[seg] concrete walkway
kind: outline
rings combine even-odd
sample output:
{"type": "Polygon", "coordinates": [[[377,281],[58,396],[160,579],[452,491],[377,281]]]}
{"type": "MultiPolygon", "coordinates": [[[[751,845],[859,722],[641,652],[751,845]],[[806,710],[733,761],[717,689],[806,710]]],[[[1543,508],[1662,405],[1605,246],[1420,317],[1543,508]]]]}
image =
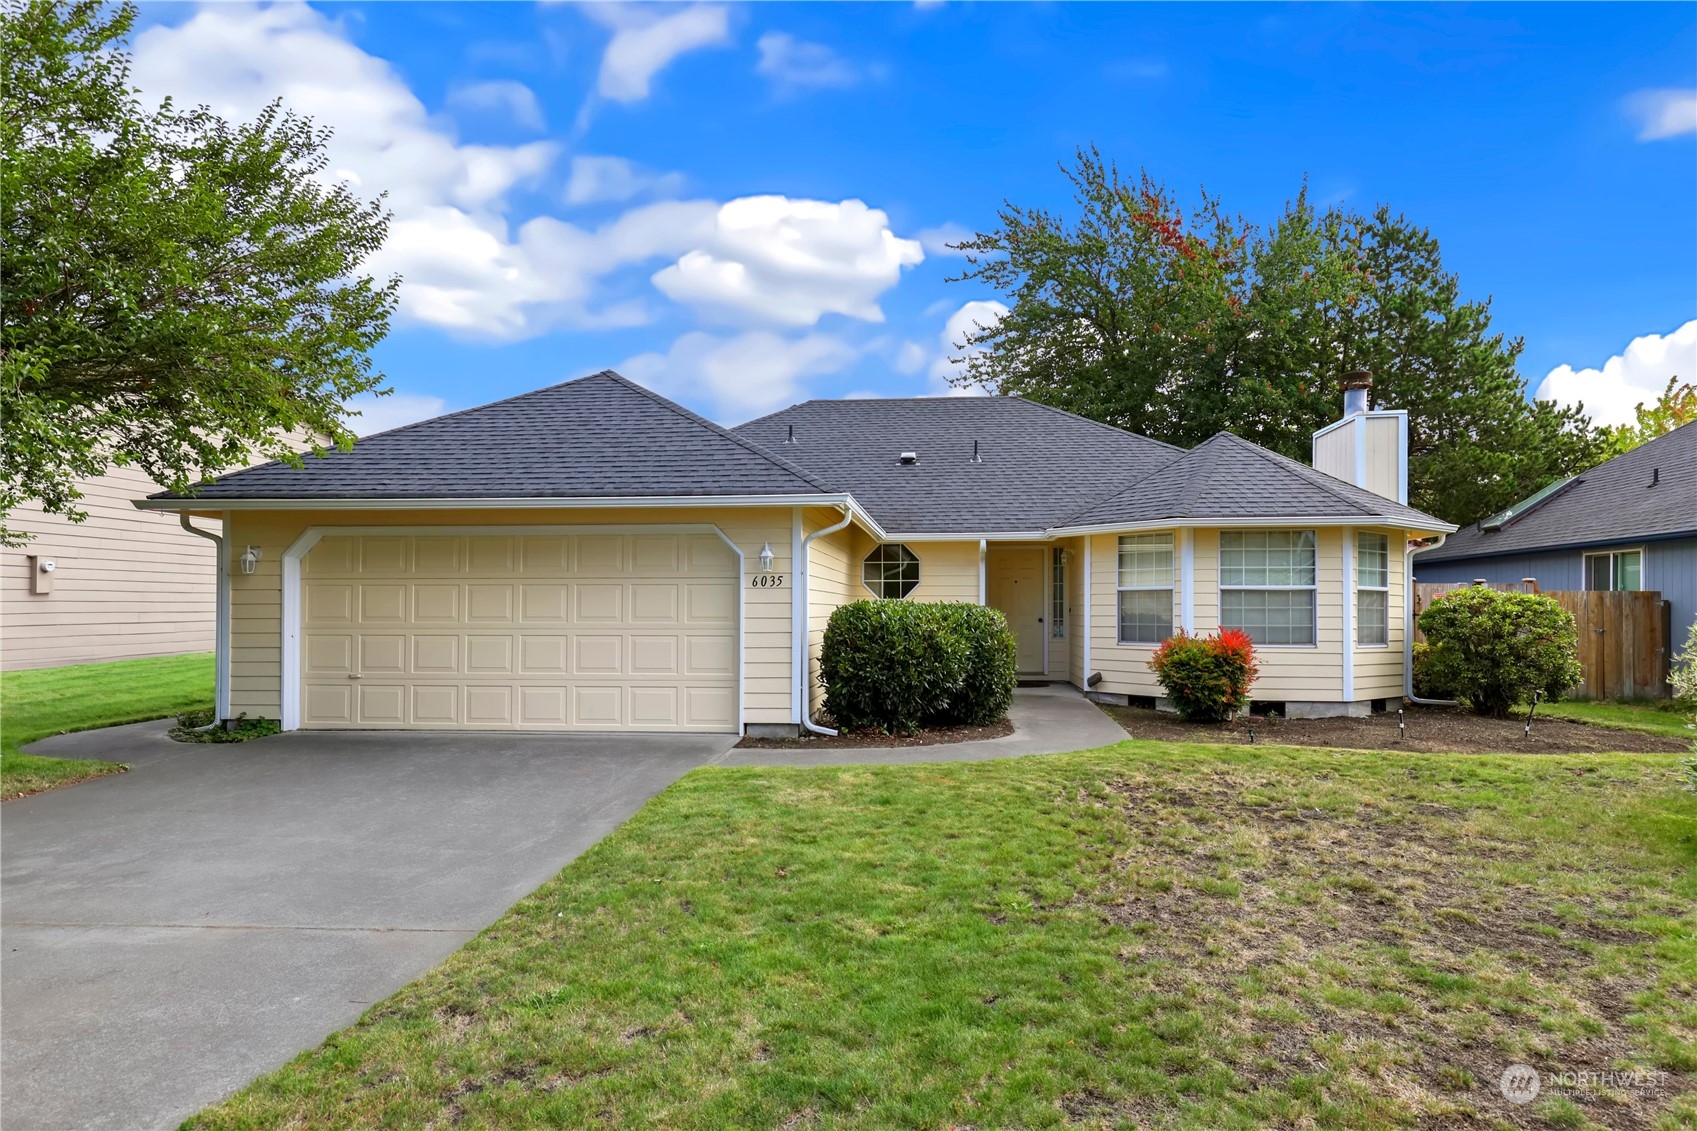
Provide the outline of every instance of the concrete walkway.
{"type": "Polygon", "coordinates": [[[6,803],[0,821],[0,1126],[8,1130],[168,1127],[313,1045],[446,957],[690,769],[704,765],[804,765],[975,760],[1080,749],[1121,741],[1124,731],[1069,687],[1019,690],[1010,737],[955,745],[821,753],[732,749],[732,736],[591,735],[298,732],[240,745],[191,745],[169,741],[164,721],[61,736],[31,745],[31,753],[129,762],[131,772],[6,803]]]}

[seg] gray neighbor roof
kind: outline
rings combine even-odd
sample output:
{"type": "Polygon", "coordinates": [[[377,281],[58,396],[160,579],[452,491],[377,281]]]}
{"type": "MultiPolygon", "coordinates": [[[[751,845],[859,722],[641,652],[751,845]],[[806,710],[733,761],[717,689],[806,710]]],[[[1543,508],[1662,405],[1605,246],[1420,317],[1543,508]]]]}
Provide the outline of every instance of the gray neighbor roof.
{"type": "Polygon", "coordinates": [[[1439,547],[1419,553],[1418,562],[1427,563],[1554,549],[1697,535],[1697,423],[1689,423],[1579,475],[1493,531],[1485,529],[1493,519],[1456,531],[1439,547]]]}
{"type": "Polygon", "coordinates": [[[272,462],[226,475],[186,496],[160,492],[153,500],[449,500],[850,494],[885,531],[894,534],[1003,534],[1158,522],[1164,519],[1327,518],[1443,527],[1438,520],[1222,432],[1190,452],[1018,397],[813,400],[727,430],[608,370],[585,378],[362,438],[348,451],[306,456],[303,468],[272,462]]]}

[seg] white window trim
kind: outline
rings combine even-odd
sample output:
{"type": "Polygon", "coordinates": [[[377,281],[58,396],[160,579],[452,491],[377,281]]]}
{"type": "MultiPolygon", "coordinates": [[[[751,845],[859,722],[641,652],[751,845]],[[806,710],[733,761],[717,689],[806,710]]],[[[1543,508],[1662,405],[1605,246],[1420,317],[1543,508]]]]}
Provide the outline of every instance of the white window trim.
{"type": "MultiPolygon", "coordinates": [[[[1313,537],[1315,548],[1315,582],[1310,585],[1227,585],[1222,581],[1218,584],[1220,620],[1224,620],[1224,594],[1229,591],[1254,592],[1284,592],[1303,591],[1313,593],[1314,598],[1311,604],[1313,641],[1307,644],[1276,644],[1254,641],[1254,647],[1258,650],[1265,648],[1284,650],[1315,650],[1319,649],[1318,628],[1318,585],[1320,570],[1320,542],[1317,529],[1279,528],[1244,528],[1243,534],[1257,530],[1307,532],[1313,537]]],[[[1223,579],[1224,570],[1223,565],[1224,539],[1221,538],[1216,551],[1216,576],[1223,579]]]]}
{"type": "MultiPolygon", "coordinates": [[[[924,583],[924,570],[921,558],[903,541],[881,541],[871,549],[860,560],[858,567],[862,587],[876,599],[905,600],[924,583]],[[899,546],[912,556],[919,573],[913,589],[899,597],[888,598],[874,590],[866,581],[865,568],[872,555],[882,549],[890,546],[899,546]]],[[[983,603],[981,581],[981,604],[983,603]]],[[[981,555],[981,574],[983,560],[981,555]]]]}
{"type": "Polygon", "coordinates": [[[1065,595],[1066,583],[1065,548],[1057,545],[1051,548],[1049,566],[1050,588],[1048,639],[1067,640],[1068,622],[1065,595]]]}
{"type": "Polygon", "coordinates": [[[1582,556],[1580,581],[1582,590],[1586,588],[1589,559],[1599,557],[1607,557],[1611,559],[1610,566],[1611,589],[1601,591],[1612,592],[1625,592],[1644,591],[1645,567],[1648,554],[1645,546],[1621,546],[1610,549],[1584,552],[1582,556]],[[1613,560],[1617,555],[1637,552],[1639,556],[1639,590],[1617,590],[1612,587],[1616,567],[1613,560]]]}
{"type": "Polygon", "coordinates": [[[1355,580],[1354,591],[1350,596],[1355,642],[1355,647],[1370,649],[1387,649],[1391,646],[1389,629],[1391,621],[1389,608],[1390,578],[1390,548],[1392,543],[1389,535],[1379,531],[1354,531],[1347,545],[1353,552],[1355,580]],[[1371,592],[1381,592],[1385,594],[1385,641],[1381,643],[1361,643],[1360,638],[1361,623],[1359,609],[1359,594],[1364,591],[1371,592]],[[1385,585],[1380,586],[1363,585],[1360,580],[1360,560],[1359,539],[1364,535],[1384,538],[1386,545],[1385,585]]]}
{"type": "MultiPolygon", "coordinates": [[[[1121,604],[1119,594],[1125,592],[1167,592],[1171,601],[1176,596],[1177,588],[1177,556],[1178,550],[1176,533],[1161,531],[1148,531],[1116,536],[1114,545],[1115,601],[1114,606],[1115,646],[1125,648],[1158,648],[1164,641],[1127,641],[1122,639],[1123,629],[1121,604]],[[1120,584],[1120,545],[1123,538],[1169,533],[1169,581],[1166,586],[1156,585],[1128,586],[1120,584]]],[[[1175,634],[1181,627],[1175,603],[1173,621],[1175,634]]]]}

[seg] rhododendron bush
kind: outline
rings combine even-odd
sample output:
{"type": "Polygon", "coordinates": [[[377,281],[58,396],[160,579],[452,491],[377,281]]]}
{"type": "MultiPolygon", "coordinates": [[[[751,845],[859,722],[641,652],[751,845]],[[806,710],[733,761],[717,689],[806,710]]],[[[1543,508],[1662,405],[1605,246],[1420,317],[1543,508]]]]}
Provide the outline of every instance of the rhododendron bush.
{"type": "Polygon", "coordinates": [[[1187,721],[1218,722],[1232,718],[1248,701],[1249,691],[1258,673],[1250,636],[1241,630],[1223,629],[1216,636],[1191,636],[1181,630],[1162,644],[1148,663],[1180,716],[1187,721]]]}

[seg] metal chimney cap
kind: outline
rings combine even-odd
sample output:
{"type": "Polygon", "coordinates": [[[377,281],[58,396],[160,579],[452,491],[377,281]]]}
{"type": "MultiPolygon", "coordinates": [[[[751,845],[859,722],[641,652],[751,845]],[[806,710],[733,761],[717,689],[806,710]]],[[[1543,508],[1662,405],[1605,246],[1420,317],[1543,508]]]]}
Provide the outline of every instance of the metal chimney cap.
{"type": "Polygon", "coordinates": [[[1373,382],[1371,372],[1366,370],[1358,370],[1345,373],[1341,378],[1340,385],[1342,390],[1361,389],[1369,389],[1373,387],[1373,382]]]}

